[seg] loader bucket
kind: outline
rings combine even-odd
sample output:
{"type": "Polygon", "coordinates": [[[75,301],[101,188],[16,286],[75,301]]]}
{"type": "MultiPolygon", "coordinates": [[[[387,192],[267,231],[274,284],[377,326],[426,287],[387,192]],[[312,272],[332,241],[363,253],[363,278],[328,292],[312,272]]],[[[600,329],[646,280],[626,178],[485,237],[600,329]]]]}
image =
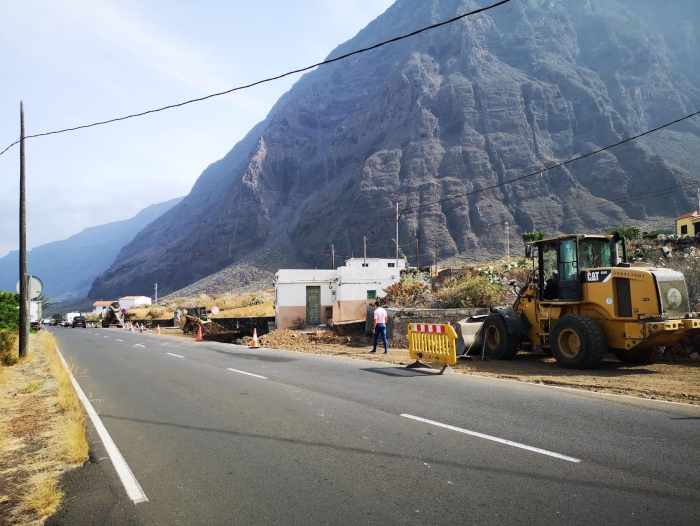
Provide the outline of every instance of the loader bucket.
{"type": "Polygon", "coordinates": [[[458,355],[467,356],[471,350],[475,354],[481,352],[483,345],[483,337],[480,332],[483,325],[483,321],[469,321],[474,319],[472,318],[467,318],[467,319],[457,322],[455,327],[458,337],[456,342],[458,355]]]}

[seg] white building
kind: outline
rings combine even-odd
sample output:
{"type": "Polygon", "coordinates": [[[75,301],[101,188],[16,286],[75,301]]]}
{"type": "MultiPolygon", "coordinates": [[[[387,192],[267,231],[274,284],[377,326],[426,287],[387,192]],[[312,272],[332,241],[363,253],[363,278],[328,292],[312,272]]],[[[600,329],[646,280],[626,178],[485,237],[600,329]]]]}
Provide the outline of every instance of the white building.
{"type": "Polygon", "coordinates": [[[400,280],[400,270],[405,268],[405,262],[399,259],[397,268],[395,259],[372,259],[354,258],[346,261],[346,265],[333,270],[285,269],[277,271],[275,286],[275,321],[277,328],[286,328],[294,326],[294,321],[298,318],[305,320],[307,325],[336,324],[365,320],[367,306],[385,295],[384,289],[400,280]]]}
{"type": "Polygon", "coordinates": [[[111,305],[112,301],[106,301],[98,300],[100,301],[95,301],[93,304],[93,310],[92,314],[97,315],[104,314],[107,309],[108,309],[109,305],[111,305]]]}
{"type": "Polygon", "coordinates": [[[129,309],[137,307],[150,306],[151,304],[151,298],[144,296],[127,296],[119,298],[120,308],[125,309],[129,309]]]}

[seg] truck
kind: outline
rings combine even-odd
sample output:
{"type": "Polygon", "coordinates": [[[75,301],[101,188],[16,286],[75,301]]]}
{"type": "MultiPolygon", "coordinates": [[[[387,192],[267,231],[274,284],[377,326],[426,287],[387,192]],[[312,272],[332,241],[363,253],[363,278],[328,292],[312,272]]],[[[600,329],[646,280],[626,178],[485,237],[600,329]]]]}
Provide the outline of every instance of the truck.
{"type": "Polygon", "coordinates": [[[599,366],[606,351],[612,351],[623,363],[650,364],[660,359],[666,346],[686,336],[700,332],[700,314],[692,309],[684,277],[681,272],[640,262],[628,263],[625,240],[616,234],[607,236],[572,234],[526,243],[526,256],[532,260],[532,272],[512,306],[494,307],[488,315],[472,318],[461,325],[466,347],[483,349],[484,354],[495,359],[511,359],[524,346],[537,346],[554,357],[561,367],[576,369],[589,369],[599,366]]]}

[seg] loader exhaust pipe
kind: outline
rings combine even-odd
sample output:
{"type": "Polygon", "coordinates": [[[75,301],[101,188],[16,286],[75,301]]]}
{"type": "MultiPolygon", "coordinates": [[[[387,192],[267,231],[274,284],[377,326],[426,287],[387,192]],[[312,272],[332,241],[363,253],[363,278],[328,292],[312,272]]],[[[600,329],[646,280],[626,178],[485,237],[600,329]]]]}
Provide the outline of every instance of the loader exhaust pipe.
{"type": "Polygon", "coordinates": [[[619,234],[615,233],[610,240],[610,244],[611,266],[616,267],[619,265],[620,261],[618,247],[618,243],[621,238],[619,234]]]}

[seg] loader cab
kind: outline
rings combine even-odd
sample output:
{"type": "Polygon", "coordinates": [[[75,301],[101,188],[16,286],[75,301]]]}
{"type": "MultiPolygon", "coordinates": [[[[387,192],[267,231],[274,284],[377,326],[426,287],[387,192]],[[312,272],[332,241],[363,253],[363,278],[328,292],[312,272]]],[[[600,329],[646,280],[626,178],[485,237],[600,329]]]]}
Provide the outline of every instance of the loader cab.
{"type": "MultiPolygon", "coordinates": [[[[561,237],[536,242],[539,273],[538,273],[540,296],[540,300],[545,302],[552,301],[568,302],[581,300],[581,271],[593,268],[608,268],[614,265],[610,236],[561,236],[561,237]]],[[[624,240],[620,239],[617,243],[617,251],[622,260],[626,262],[626,249],[624,240]]]]}

